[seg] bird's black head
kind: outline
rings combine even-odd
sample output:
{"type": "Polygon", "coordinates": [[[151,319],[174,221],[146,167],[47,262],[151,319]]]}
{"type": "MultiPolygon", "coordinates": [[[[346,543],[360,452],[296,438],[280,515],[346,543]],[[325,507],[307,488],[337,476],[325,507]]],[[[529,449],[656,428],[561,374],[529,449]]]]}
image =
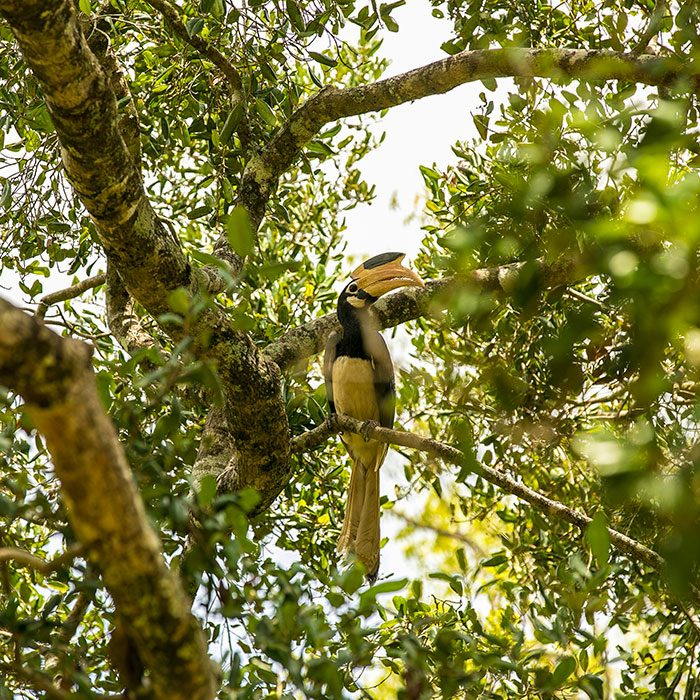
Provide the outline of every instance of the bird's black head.
{"type": "Polygon", "coordinates": [[[396,252],[388,252],[373,257],[365,261],[351,273],[351,280],[340,294],[338,304],[338,315],[342,323],[344,319],[348,315],[366,310],[384,294],[392,290],[406,286],[425,287],[424,283],[416,273],[402,265],[405,254],[396,252]]]}

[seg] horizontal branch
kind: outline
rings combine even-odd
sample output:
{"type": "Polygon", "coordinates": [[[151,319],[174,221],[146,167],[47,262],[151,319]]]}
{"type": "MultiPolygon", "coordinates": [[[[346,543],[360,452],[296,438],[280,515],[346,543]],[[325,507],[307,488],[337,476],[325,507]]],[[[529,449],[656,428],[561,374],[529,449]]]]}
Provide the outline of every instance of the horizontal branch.
{"type": "MultiPolygon", "coordinates": [[[[551,288],[578,280],[584,275],[577,261],[570,257],[550,263],[541,260],[514,263],[496,267],[478,269],[469,273],[427,282],[425,289],[412,287],[403,289],[379,300],[373,307],[373,313],[380,328],[393,327],[410,320],[437,313],[447,307],[453,294],[462,290],[509,293],[517,288],[520,274],[526,271],[531,275],[533,268],[539,276],[541,289],[551,288]]],[[[265,348],[264,354],[282,369],[288,368],[296,362],[318,353],[324,349],[326,340],[330,333],[341,329],[336,314],[332,313],[290,330],[265,348]]]]}
{"type": "Polygon", "coordinates": [[[106,275],[103,273],[90,277],[70,287],[43,296],[40,300],[35,313],[37,317],[42,318],[44,317],[49,306],[56,303],[74,298],[89,290],[99,286],[105,283],[106,275]]]}
{"type": "MultiPolygon", "coordinates": [[[[293,439],[292,444],[292,451],[296,453],[306,452],[324,443],[331,435],[343,432],[353,432],[384,443],[398,445],[422,451],[449,463],[464,467],[467,457],[460,450],[432,439],[419,436],[412,433],[384,428],[372,422],[363,422],[345,415],[332,414],[323,424],[293,439]]],[[[546,496],[517,481],[506,473],[485,465],[479,465],[473,469],[474,473],[503,491],[524,500],[540,512],[555,519],[562,520],[584,531],[592,521],[592,518],[546,496]]],[[[640,561],[660,572],[665,569],[665,560],[654,551],[619,531],[609,528],[610,541],[617,549],[633,559],[640,561]]]]}
{"type": "Polygon", "coordinates": [[[21,395],[26,402],[25,408],[33,423],[45,438],[73,529],[89,560],[99,571],[120,616],[127,625],[140,659],[149,670],[155,699],[212,700],[216,691],[215,674],[208,656],[204,636],[176,575],[166,566],[158,537],[148,519],[114,426],[101,403],[91,365],[89,348],[83,343],[56,335],[37,319],[24,313],[0,298],[0,384],[21,395]]]}
{"type": "MultiPolygon", "coordinates": [[[[686,83],[689,90],[697,90],[700,62],[684,62],[674,57],[663,57],[599,50],[547,48],[505,48],[482,50],[467,50],[399,75],[366,85],[343,89],[327,86],[301,106],[279,130],[267,146],[248,164],[238,192],[238,202],[248,209],[254,222],[259,222],[269,198],[282,174],[295,162],[305,145],[329,122],[348,117],[383,110],[432,95],[445,93],[461,85],[478,80],[509,77],[544,78],[563,81],[579,80],[594,81],[623,81],[658,86],[667,86],[686,83]]],[[[216,244],[224,246],[223,239],[216,244]]]]}

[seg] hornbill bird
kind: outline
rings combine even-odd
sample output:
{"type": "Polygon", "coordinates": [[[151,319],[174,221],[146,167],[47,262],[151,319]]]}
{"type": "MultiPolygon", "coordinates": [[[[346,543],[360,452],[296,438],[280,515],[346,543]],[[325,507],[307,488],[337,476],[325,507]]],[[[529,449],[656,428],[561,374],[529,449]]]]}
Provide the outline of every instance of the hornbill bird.
{"type": "MultiPolygon", "coordinates": [[[[397,252],[387,252],[368,259],[351,273],[351,279],[339,296],[337,311],[342,333],[333,332],[327,342],[324,361],[324,375],[330,411],[348,415],[361,421],[375,421],[387,428],[393,427],[395,407],[395,392],[393,366],[387,346],[371,318],[370,307],[385,293],[404,286],[424,287],[424,283],[416,273],[401,264],[405,255],[397,252]]],[[[344,433],[340,436],[353,462],[344,519],[338,543],[340,553],[352,553],[363,564],[369,581],[375,580],[379,568],[380,520],[379,505],[379,471],[387,452],[387,444],[351,433],[344,433]]]]}

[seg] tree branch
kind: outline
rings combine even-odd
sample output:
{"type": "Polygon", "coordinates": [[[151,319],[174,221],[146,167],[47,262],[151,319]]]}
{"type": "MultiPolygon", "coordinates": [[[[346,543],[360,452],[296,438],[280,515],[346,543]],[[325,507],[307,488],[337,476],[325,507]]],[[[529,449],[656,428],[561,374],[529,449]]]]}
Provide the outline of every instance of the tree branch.
{"type": "MultiPolygon", "coordinates": [[[[384,428],[376,424],[363,422],[345,415],[332,414],[324,423],[292,440],[292,451],[296,453],[308,451],[324,443],[330,435],[342,432],[352,432],[385,443],[399,445],[424,452],[442,460],[461,467],[465,466],[466,456],[460,450],[434,440],[416,435],[412,433],[384,428]]],[[[506,473],[484,465],[473,468],[474,473],[490,483],[530,504],[538,511],[553,518],[562,520],[584,531],[592,521],[592,518],[544,495],[517,481],[506,473]]],[[[666,568],[664,559],[654,551],[619,531],[609,528],[610,541],[619,550],[631,558],[642,562],[660,572],[666,568]]]]}
{"type": "Polygon", "coordinates": [[[170,234],[158,218],[144,192],[140,170],[124,139],[116,98],[110,79],[89,47],[82,32],[72,3],[67,0],[0,0],[0,13],[9,24],[27,63],[39,82],[60,143],[64,168],[77,194],[95,221],[101,244],[118,269],[127,287],[154,317],[168,311],[167,298],[169,291],[180,286],[190,287],[190,266],[176,238],[170,234]]]}
{"type": "Polygon", "coordinates": [[[19,548],[13,547],[0,548],[0,562],[13,561],[36,570],[43,575],[48,576],[67,563],[71,561],[81,554],[83,548],[79,546],[74,546],[49,561],[44,560],[25,550],[19,548]]]}
{"type": "Polygon", "coordinates": [[[108,260],[107,267],[105,292],[107,324],[112,334],[123,348],[131,354],[139,350],[155,346],[152,336],[142,328],[140,319],[135,311],[133,300],[113,265],[108,260]]]}
{"type": "Polygon", "coordinates": [[[72,286],[62,290],[45,295],[40,300],[35,313],[37,317],[44,318],[49,305],[74,298],[89,290],[104,284],[106,277],[104,273],[92,276],[72,286]]]}
{"type": "MultiPolygon", "coordinates": [[[[62,148],[63,162],[74,189],[94,219],[103,248],[130,295],[155,319],[170,310],[168,298],[171,291],[183,287],[194,296],[201,289],[210,290],[222,282],[210,267],[192,270],[178,240],[157,216],[144,192],[141,174],[121,134],[116,99],[110,81],[86,42],[77,20],[73,2],[66,0],[0,0],[0,13],[8,21],[27,62],[40,84],[62,148]]],[[[198,357],[215,363],[226,397],[226,417],[236,452],[227,467],[227,477],[218,483],[256,487],[263,495],[262,502],[268,504],[283,487],[290,473],[288,423],[280,388],[281,379],[278,367],[263,356],[249,335],[234,327],[229,316],[217,307],[207,308],[185,328],[171,323],[165,330],[178,340],[187,334],[193,338],[192,351],[198,357]]]]}
{"type": "Polygon", "coordinates": [[[13,665],[4,663],[0,663],[0,671],[7,676],[13,676],[17,679],[32,686],[36,690],[42,692],[46,698],[53,700],[75,700],[75,695],[59,688],[54,685],[49,677],[39,672],[26,667],[13,665]]]}
{"type": "MultiPolygon", "coordinates": [[[[631,54],[604,50],[507,48],[484,50],[464,51],[405,73],[367,85],[344,89],[326,87],[300,107],[279,130],[263,151],[249,162],[238,191],[238,202],[248,209],[254,225],[258,225],[263,216],[265,207],[281,176],[296,160],[304,147],[326,123],[339,119],[375,111],[379,111],[428,96],[447,92],[462,84],[488,78],[511,77],[538,77],[556,80],[610,81],[617,80],[652,85],[667,86],[685,79],[689,82],[688,90],[698,90],[699,62],[681,62],[678,58],[631,54]]],[[[216,244],[223,249],[227,244],[223,237],[216,244]]]]}
{"type": "MultiPolygon", "coordinates": [[[[415,288],[406,288],[379,300],[373,307],[373,313],[380,328],[392,327],[416,318],[436,313],[446,308],[453,294],[465,289],[486,292],[510,293],[517,287],[520,274],[525,271],[539,275],[541,288],[550,288],[576,281],[585,275],[579,260],[572,257],[567,257],[551,263],[541,260],[513,263],[496,267],[478,269],[465,274],[427,282],[425,289],[415,288]]],[[[332,313],[288,331],[265,348],[264,354],[281,368],[285,369],[297,362],[322,351],[331,332],[341,329],[336,314],[332,313]]]]}
{"type": "Polygon", "coordinates": [[[59,337],[38,321],[0,298],[0,383],[25,398],[27,411],[36,427],[45,436],[72,526],[89,559],[98,568],[144,664],[149,669],[155,697],[188,700],[212,700],[216,691],[215,674],[207,654],[206,642],[177,576],[166,566],[157,536],[149,522],[113,424],[103,408],[98,395],[88,347],[81,342],[59,337]]]}
{"type": "Polygon", "coordinates": [[[641,54],[648,48],[649,44],[653,38],[658,32],[664,17],[668,9],[668,5],[667,0],[656,0],[655,4],[646,27],[635,43],[632,49],[632,54],[637,55],[641,54]]]}

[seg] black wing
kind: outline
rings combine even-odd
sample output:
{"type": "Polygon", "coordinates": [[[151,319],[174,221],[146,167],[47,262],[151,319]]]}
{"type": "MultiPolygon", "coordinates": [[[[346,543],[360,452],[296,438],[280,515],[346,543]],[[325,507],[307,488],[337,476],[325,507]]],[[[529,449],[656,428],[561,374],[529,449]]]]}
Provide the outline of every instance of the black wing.
{"type": "Polygon", "coordinates": [[[375,331],[370,338],[365,338],[365,347],[372,361],[374,370],[374,390],[379,409],[380,425],[387,428],[393,428],[395,412],[395,389],[393,365],[386,343],[381,335],[375,331]]]}
{"type": "Polygon", "coordinates": [[[334,330],[330,335],[327,341],[324,356],[324,366],[323,370],[327,397],[331,414],[336,412],[333,397],[333,386],[332,375],[333,363],[335,362],[337,351],[337,346],[340,339],[340,334],[334,330]]]}

